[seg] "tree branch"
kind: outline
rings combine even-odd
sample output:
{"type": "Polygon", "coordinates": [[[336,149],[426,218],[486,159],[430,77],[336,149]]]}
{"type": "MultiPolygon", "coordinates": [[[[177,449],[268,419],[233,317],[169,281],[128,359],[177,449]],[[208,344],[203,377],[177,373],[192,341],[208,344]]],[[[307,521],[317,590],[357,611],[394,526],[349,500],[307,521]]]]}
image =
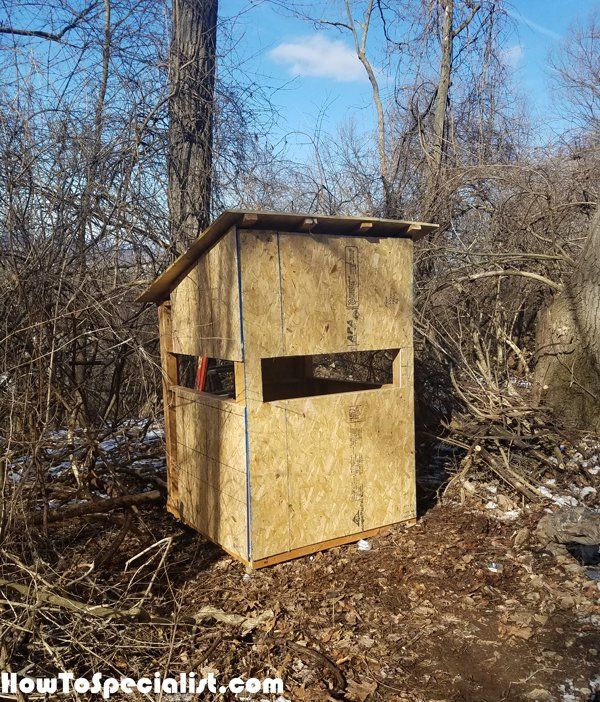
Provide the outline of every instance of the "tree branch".
{"type": "Polygon", "coordinates": [[[474,17],[481,7],[479,3],[473,7],[471,12],[469,16],[465,19],[453,33],[453,38],[455,38],[470,24],[474,17]]]}
{"type": "Polygon", "coordinates": [[[505,270],[483,272],[457,278],[454,282],[474,281],[479,279],[497,276],[518,276],[532,279],[545,284],[558,291],[562,291],[563,286],[541,275],[532,272],[513,269],[503,269],[505,270]]]}
{"type": "Polygon", "coordinates": [[[17,36],[22,36],[42,39],[58,43],[62,43],[62,39],[68,32],[77,27],[80,22],[94,9],[98,6],[98,2],[94,2],[77,15],[72,22],[68,24],[58,33],[53,33],[40,30],[35,30],[21,29],[14,27],[0,26],[0,34],[9,34],[17,36]]]}

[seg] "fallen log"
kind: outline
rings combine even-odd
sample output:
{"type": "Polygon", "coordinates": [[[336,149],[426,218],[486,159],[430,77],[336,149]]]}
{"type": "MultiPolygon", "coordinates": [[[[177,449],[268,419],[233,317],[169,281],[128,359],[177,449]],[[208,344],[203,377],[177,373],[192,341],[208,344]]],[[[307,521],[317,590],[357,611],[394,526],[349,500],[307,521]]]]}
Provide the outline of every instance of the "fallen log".
{"type": "Polygon", "coordinates": [[[108,606],[88,604],[75,600],[71,598],[30,586],[0,578],[0,588],[8,588],[26,597],[33,597],[37,603],[44,603],[77,613],[94,617],[139,620],[152,623],[168,624],[172,623],[170,619],[161,617],[153,617],[144,610],[136,607],[125,610],[118,610],[108,606]]]}
{"type": "Polygon", "coordinates": [[[118,497],[96,500],[92,500],[73,505],[34,514],[27,517],[28,524],[37,524],[52,523],[95,513],[105,513],[117,509],[125,507],[136,506],[161,499],[162,493],[158,490],[153,490],[148,492],[131,494],[118,497]]]}

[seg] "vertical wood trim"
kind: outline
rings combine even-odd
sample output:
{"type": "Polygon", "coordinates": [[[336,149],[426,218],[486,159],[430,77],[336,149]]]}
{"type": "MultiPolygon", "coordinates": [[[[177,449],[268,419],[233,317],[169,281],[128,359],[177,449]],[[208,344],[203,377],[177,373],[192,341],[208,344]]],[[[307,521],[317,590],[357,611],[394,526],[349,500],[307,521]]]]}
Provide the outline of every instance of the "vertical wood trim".
{"type": "Polygon", "coordinates": [[[171,304],[167,301],[158,306],[160,350],[161,360],[166,453],[167,471],[168,508],[175,516],[180,517],[179,510],[178,478],[177,471],[177,429],[175,407],[175,398],[172,388],[179,383],[176,355],[172,353],[172,327],[171,304]]]}
{"type": "Polygon", "coordinates": [[[234,362],[234,378],[235,402],[241,404],[245,403],[245,379],[244,362],[234,362]]]}
{"type": "Polygon", "coordinates": [[[247,378],[247,351],[245,342],[244,327],[244,302],[242,278],[241,244],[240,239],[240,229],[234,225],[237,274],[239,317],[242,359],[241,368],[244,391],[244,415],[245,437],[245,458],[246,480],[246,556],[249,561],[252,557],[252,523],[251,500],[250,463],[250,447],[249,426],[247,392],[248,385],[247,378]]]}
{"type": "Polygon", "coordinates": [[[403,349],[399,349],[397,352],[392,364],[393,381],[393,385],[402,389],[403,385],[403,373],[402,369],[403,359],[403,349]]]}

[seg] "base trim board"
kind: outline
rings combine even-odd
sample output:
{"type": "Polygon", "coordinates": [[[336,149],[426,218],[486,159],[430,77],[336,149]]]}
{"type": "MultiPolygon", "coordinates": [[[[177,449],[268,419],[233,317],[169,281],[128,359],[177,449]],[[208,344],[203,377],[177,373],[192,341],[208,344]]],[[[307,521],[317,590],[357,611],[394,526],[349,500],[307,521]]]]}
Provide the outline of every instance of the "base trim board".
{"type": "Polygon", "coordinates": [[[296,559],[338,546],[345,545],[364,539],[373,537],[398,525],[414,525],[417,521],[415,517],[368,530],[304,546],[285,552],[253,561],[249,565],[254,569],[259,569],[280,563],[296,559]]]}

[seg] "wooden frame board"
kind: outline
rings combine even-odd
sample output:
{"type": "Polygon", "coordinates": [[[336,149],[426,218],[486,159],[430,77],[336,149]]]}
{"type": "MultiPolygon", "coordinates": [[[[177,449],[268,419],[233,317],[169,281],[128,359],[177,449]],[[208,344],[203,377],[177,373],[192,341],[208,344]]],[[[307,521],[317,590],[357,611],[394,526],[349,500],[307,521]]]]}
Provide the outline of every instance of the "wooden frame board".
{"type": "Polygon", "coordinates": [[[396,523],[378,527],[365,531],[327,540],[293,549],[289,551],[277,554],[250,562],[245,564],[255,569],[260,569],[299,558],[332,548],[354,543],[362,539],[368,539],[384,533],[395,526],[403,525],[408,526],[416,524],[416,518],[410,518],[396,523]]]}

